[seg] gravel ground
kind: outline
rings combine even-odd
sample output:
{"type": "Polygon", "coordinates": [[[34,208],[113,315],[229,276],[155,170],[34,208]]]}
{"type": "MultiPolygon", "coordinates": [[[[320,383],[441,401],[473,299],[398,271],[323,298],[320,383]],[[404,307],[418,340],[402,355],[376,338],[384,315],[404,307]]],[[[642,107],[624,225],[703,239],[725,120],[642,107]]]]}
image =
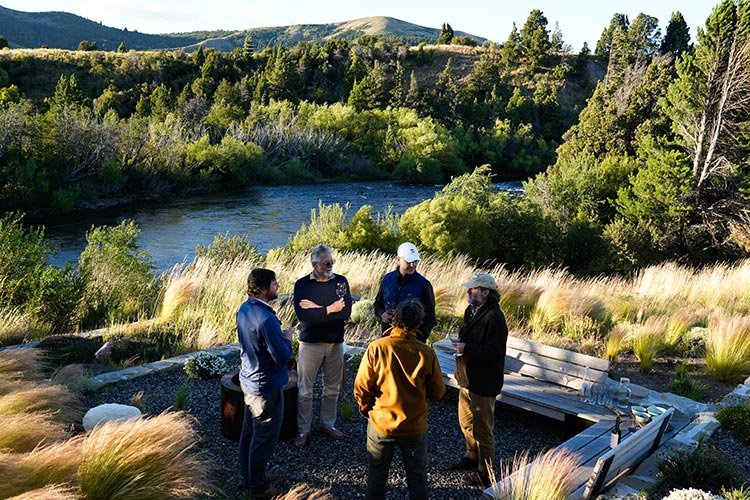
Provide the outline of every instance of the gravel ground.
{"type": "MultiPolygon", "coordinates": [[[[337,499],[364,498],[367,470],[367,456],[365,448],[366,422],[356,411],[350,420],[339,419],[336,426],[348,436],[344,441],[334,441],[316,430],[311,433],[306,447],[298,450],[291,440],[279,443],[269,465],[278,478],[273,486],[285,489],[302,482],[314,487],[328,487],[337,499]]],[[[213,468],[216,488],[215,497],[241,498],[238,488],[240,477],[237,462],[237,444],[223,437],[220,427],[220,380],[191,380],[186,409],[194,416],[202,439],[199,448],[213,468]]],[[[481,489],[460,486],[461,473],[446,470],[448,465],[463,455],[463,442],[456,416],[457,390],[449,388],[443,401],[431,403],[429,415],[429,445],[428,477],[432,499],[468,499],[481,497],[481,489]]],[[[556,421],[499,404],[496,413],[495,439],[498,457],[501,461],[511,459],[516,453],[527,451],[534,453],[558,445],[567,437],[565,429],[556,421]]],[[[173,405],[176,391],[187,379],[180,369],[171,369],[127,382],[112,385],[85,396],[89,406],[105,403],[119,403],[128,404],[133,394],[143,390],[143,405],[147,413],[156,414],[173,405]]],[[[408,498],[404,468],[396,451],[389,478],[389,499],[408,498]]],[[[338,401],[352,401],[352,383],[356,368],[349,365],[347,371],[347,385],[345,396],[338,401]]],[[[313,429],[316,429],[320,387],[316,389],[313,429]]],[[[231,365],[237,366],[237,357],[229,360],[231,365]]]]}

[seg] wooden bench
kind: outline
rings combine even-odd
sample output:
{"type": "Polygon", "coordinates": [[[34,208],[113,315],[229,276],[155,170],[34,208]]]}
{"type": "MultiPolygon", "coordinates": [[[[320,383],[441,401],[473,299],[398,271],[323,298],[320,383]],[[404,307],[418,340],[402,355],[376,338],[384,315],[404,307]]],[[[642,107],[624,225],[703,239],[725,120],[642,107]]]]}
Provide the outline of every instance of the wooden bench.
{"type": "MultiPolygon", "coordinates": [[[[571,482],[574,493],[569,497],[576,500],[593,498],[610,487],[621,476],[628,473],[665,441],[689,423],[686,418],[674,418],[672,408],[635,433],[623,427],[623,439],[616,448],[610,449],[610,434],[615,422],[615,413],[606,407],[582,402],[578,394],[588,366],[588,381],[604,383],[608,377],[609,363],[605,360],[509,336],[506,351],[504,385],[498,401],[562,421],[575,418],[590,422],[590,426],[560,445],[555,449],[565,449],[577,455],[577,468],[571,476],[571,482]]],[[[454,377],[455,363],[454,350],[448,340],[433,343],[447,386],[459,387],[454,377]]],[[[487,488],[484,496],[493,497],[493,488],[487,488]]]]}
{"type": "MultiPolygon", "coordinates": [[[[509,335],[506,350],[504,383],[502,392],[497,399],[501,402],[563,421],[571,417],[579,418],[592,422],[597,422],[606,417],[613,417],[612,413],[602,407],[581,402],[578,394],[588,366],[589,382],[603,382],[608,378],[609,362],[602,359],[514,337],[509,335]]],[[[433,343],[447,386],[459,387],[454,377],[455,363],[454,350],[448,339],[433,343]]]]}
{"type": "MultiPolygon", "coordinates": [[[[676,433],[674,425],[669,433],[669,425],[674,415],[671,408],[642,428],[634,432],[624,428],[622,440],[614,449],[609,446],[610,434],[612,427],[609,422],[605,425],[598,423],[555,449],[557,450],[566,449],[577,455],[577,467],[569,477],[573,492],[568,498],[576,500],[589,500],[595,498],[610,487],[621,477],[633,471],[639,464],[659,447],[661,443],[676,433]],[[588,459],[592,453],[598,456],[588,459]]],[[[509,486],[516,476],[523,476],[525,471],[521,470],[504,479],[494,488],[488,488],[484,493],[485,497],[496,498],[503,498],[503,489],[509,486]]],[[[682,424],[676,427],[682,428],[682,424]]]]}

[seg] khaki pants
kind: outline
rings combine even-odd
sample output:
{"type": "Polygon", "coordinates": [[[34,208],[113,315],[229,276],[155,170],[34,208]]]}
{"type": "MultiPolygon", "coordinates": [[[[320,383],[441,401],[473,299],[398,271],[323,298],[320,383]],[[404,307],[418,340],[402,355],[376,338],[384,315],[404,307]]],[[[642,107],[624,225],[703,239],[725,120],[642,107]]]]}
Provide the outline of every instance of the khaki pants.
{"type": "Polygon", "coordinates": [[[343,343],[314,343],[300,342],[297,359],[298,379],[298,420],[297,427],[299,433],[306,433],[310,431],[312,419],[313,389],[318,372],[322,369],[323,390],[320,413],[320,425],[328,427],[334,427],[337,413],[337,401],[342,381],[343,359],[343,343]]]}
{"type": "Polygon", "coordinates": [[[481,396],[471,392],[465,388],[461,388],[459,393],[458,408],[459,425],[464,436],[466,444],[466,456],[470,459],[478,462],[479,471],[484,474],[489,474],[495,461],[494,432],[494,412],[496,399],[492,396],[481,396]]]}

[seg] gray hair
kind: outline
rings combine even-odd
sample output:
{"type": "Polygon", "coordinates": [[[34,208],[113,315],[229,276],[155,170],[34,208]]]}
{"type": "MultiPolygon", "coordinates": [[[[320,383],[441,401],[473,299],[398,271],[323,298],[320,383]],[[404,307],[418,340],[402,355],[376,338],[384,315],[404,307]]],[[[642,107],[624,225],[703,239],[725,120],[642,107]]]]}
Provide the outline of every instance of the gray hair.
{"type": "Polygon", "coordinates": [[[320,244],[313,248],[310,255],[311,262],[316,263],[320,260],[320,255],[325,253],[332,254],[333,252],[332,248],[326,245],[320,244]]]}

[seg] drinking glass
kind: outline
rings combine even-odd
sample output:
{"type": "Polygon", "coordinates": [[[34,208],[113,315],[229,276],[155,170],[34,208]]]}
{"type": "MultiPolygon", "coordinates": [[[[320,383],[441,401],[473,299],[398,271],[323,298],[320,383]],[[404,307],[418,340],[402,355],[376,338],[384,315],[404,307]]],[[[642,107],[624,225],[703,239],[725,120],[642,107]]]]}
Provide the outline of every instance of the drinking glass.
{"type": "Polygon", "coordinates": [[[623,408],[628,408],[630,404],[631,390],[629,387],[630,379],[626,377],[621,377],[620,380],[617,392],[617,403],[618,407],[623,408]]]}

